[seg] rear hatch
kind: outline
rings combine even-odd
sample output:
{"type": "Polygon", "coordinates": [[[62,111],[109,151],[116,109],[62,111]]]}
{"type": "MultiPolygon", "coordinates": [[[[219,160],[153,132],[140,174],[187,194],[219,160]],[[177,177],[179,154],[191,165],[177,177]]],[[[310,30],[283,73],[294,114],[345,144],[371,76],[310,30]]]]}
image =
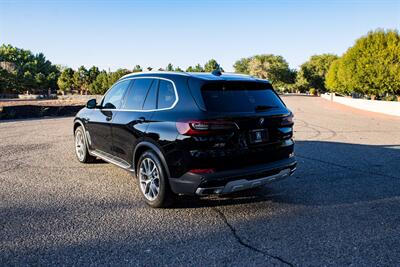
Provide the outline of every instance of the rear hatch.
{"type": "Polygon", "coordinates": [[[200,87],[200,92],[192,93],[199,106],[206,114],[206,122],[225,124],[233,124],[231,128],[227,128],[225,132],[210,132],[193,142],[191,153],[196,159],[196,165],[213,166],[222,170],[226,169],[239,168],[245,166],[266,163],[285,158],[293,151],[292,132],[292,115],[269,83],[256,81],[214,81],[205,83],[200,87]]]}

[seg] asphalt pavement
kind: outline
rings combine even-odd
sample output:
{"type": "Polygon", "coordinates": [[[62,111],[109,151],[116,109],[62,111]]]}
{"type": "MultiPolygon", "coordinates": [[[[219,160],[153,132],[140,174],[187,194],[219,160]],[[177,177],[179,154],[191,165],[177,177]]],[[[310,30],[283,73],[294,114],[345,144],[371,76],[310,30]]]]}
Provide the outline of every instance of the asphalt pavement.
{"type": "Polygon", "coordinates": [[[172,209],[150,209],[142,201],[136,182],[130,174],[115,166],[100,161],[93,164],[81,164],[75,159],[71,117],[0,122],[0,266],[48,265],[173,266],[378,266],[400,266],[400,118],[359,111],[315,97],[288,96],[283,98],[295,115],[295,134],[298,169],[293,176],[257,189],[222,198],[210,197],[200,199],[185,197],[172,209]]]}

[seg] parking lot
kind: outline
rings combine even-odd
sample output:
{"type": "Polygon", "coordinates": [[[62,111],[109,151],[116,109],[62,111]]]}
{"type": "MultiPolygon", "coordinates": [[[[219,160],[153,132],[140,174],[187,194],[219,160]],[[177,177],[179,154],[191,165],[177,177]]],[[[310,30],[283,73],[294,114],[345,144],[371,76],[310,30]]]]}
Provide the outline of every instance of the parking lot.
{"type": "Polygon", "coordinates": [[[71,117],[4,122],[0,122],[0,265],[138,265],[142,266],[177,265],[204,266],[215,265],[266,266],[327,266],[334,265],[377,266],[400,266],[400,118],[359,111],[326,101],[317,97],[287,96],[283,99],[295,115],[295,133],[298,168],[294,176],[258,189],[223,198],[213,197],[197,199],[185,197],[172,209],[151,209],[145,205],[133,177],[122,169],[103,162],[86,165],[81,164],[75,159],[71,117]]]}

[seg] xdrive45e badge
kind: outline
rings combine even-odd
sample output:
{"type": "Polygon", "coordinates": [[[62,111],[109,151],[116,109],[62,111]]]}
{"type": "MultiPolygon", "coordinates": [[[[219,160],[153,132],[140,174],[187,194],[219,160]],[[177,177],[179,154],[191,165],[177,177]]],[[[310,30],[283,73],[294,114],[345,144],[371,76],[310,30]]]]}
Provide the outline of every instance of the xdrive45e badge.
{"type": "Polygon", "coordinates": [[[264,118],[260,118],[259,121],[259,125],[263,125],[264,121],[264,118]]]}

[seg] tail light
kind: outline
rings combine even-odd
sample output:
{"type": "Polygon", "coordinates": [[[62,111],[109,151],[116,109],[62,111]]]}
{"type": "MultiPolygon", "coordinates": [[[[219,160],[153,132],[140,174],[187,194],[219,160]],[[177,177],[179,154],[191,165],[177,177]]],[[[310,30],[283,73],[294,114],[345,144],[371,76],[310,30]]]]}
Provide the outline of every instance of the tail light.
{"type": "Polygon", "coordinates": [[[209,134],[225,132],[232,131],[236,130],[238,128],[236,124],[232,122],[220,121],[190,121],[186,122],[176,122],[176,127],[179,133],[183,135],[209,135],[209,134]]]}
{"type": "Polygon", "coordinates": [[[291,113],[290,115],[283,118],[282,117],[281,125],[284,126],[292,126],[294,124],[293,119],[293,114],[291,113]]]}

